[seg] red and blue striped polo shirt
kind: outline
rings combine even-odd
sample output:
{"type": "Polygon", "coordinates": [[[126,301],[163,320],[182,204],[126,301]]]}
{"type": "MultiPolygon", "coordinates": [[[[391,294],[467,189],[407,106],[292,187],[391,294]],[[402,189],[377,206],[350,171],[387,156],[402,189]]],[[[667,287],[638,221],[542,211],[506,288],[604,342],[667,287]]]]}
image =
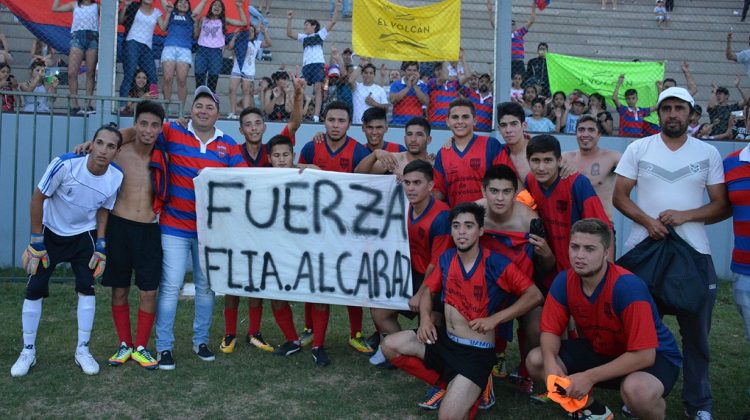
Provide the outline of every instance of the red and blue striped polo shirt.
{"type": "MultiPolygon", "coordinates": [[[[414,86],[400,101],[393,103],[393,107],[391,124],[404,125],[413,117],[423,117],[422,104],[416,94],[414,86]]],[[[401,92],[407,86],[403,79],[392,82],[389,93],[393,94],[401,92]]],[[[422,90],[423,93],[428,94],[427,87],[423,82],[419,81],[417,87],[422,90]]]]}
{"type": "Polygon", "coordinates": [[[620,116],[619,123],[619,135],[626,137],[642,137],[643,133],[644,123],[643,119],[651,114],[650,108],[637,107],[636,109],[630,109],[629,107],[621,105],[616,109],[620,116]]]}
{"type": "Polygon", "coordinates": [[[492,93],[488,93],[488,96],[483,98],[480,93],[467,87],[462,87],[462,95],[468,99],[473,103],[476,112],[475,123],[475,128],[477,131],[492,132],[493,113],[494,107],[494,100],[492,93]]]}
{"type": "Polygon", "coordinates": [[[459,97],[460,85],[457,80],[451,80],[447,81],[442,85],[438,85],[437,78],[430,78],[427,84],[427,90],[429,94],[428,119],[433,129],[438,128],[447,128],[446,122],[448,115],[448,110],[450,102],[459,97]]]}
{"type": "Polygon", "coordinates": [[[515,59],[524,60],[525,56],[524,37],[528,30],[526,27],[521,27],[521,28],[511,33],[511,39],[512,42],[511,47],[511,58],[515,60],[515,59]]]}
{"type": "Polygon", "coordinates": [[[731,270],[739,274],[750,275],[750,152],[747,147],[727,155],[723,162],[725,177],[730,203],[732,207],[733,218],[734,246],[732,254],[731,270]]]}

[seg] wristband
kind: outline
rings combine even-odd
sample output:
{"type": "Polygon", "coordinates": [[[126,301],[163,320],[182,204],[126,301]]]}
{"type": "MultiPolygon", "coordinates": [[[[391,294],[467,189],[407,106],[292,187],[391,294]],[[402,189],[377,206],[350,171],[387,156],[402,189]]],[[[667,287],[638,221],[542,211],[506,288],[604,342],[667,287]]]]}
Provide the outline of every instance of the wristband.
{"type": "Polygon", "coordinates": [[[39,243],[43,242],[44,236],[45,235],[41,234],[31,233],[30,243],[39,243]]]}

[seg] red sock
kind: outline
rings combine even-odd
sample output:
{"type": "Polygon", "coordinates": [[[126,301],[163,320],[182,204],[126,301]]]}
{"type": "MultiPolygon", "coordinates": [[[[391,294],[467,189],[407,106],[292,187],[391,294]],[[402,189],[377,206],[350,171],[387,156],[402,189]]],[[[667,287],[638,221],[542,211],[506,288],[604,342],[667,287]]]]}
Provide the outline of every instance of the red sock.
{"type": "Polygon", "coordinates": [[[325,336],[327,329],[329,320],[330,312],[329,308],[321,310],[314,307],[311,309],[312,315],[313,339],[312,348],[323,346],[325,341],[325,336]]]}
{"type": "Polygon", "coordinates": [[[128,304],[124,305],[112,305],[112,315],[117,334],[119,338],[120,342],[125,342],[127,346],[131,347],[133,346],[131,329],[130,314],[130,308],[128,304]]]}
{"type": "Polygon", "coordinates": [[[307,301],[304,305],[304,318],[305,328],[308,329],[312,329],[313,324],[312,311],[313,304],[311,303],[307,303],[307,301]]]}
{"type": "Polygon", "coordinates": [[[348,316],[349,314],[350,332],[350,337],[355,337],[357,333],[362,332],[363,316],[363,311],[362,307],[351,306],[347,306],[348,316]]]}
{"type": "Polygon", "coordinates": [[[436,385],[440,377],[440,373],[436,371],[426,368],[422,359],[414,356],[405,356],[403,355],[390,359],[391,364],[424,381],[431,385],[436,385]]]}
{"type": "Polygon", "coordinates": [[[478,412],[478,408],[480,403],[481,397],[476,400],[469,412],[468,418],[469,420],[473,420],[476,416],[478,412]]]}
{"type": "Polygon", "coordinates": [[[519,376],[524,377],[530,377],[530,376],[525,364],[526,357],[528,354],[528,350],[526,344],[526,338],[522,331],[519,329],[516,331],[518,339],[519,353],[521,357],[521,361],[518,368],[518,372],[519,376]]]}
{"type": "Polygon", "coordinates": [[[142,346],[145,348],[147,347],[154,322],[155,317],[155,313],[149,313],[139,309],[137,316],[137,327],[136,334],[135,347],[142,346]]]}
{"type": "Polygon", "coordinates": [[[285,337],[287,341],[296,341],[298,338],[294,327],[293,318],[293,314],[291,308],[288,303],[282,308],[277,310],[276,309],[272,309],[275,320],[285,337]]]}
{"type": "Polygon", "coordinates": [[[225,335],[229,335],[236,336],[237,330],[237,324],[238,308],[224,308],[225,331],[225,335]]]}
{"type": "Polygon", "coordinates": [[[507,341],[503,338],[496,334],[495,339],[495,352],[498,354],[503,353],[506,351],[507,345],[507,341]]]}
{"type": "Polygon", "coordinates": [[[262,315],[263,308],[262,304],[257,307],[253,307],[249,306],[248,311],[248,335],[252,335],[260,332],[260,327],[262,315]]]}

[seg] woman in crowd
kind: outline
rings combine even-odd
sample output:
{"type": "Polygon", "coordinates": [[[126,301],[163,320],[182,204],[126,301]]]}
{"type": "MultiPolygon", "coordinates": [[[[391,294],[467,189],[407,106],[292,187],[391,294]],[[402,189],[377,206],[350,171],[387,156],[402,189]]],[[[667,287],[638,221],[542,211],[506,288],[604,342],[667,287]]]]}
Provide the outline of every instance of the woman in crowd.
{"type": "Polygon", "coordinates": [[[215,93],[223,60],[222,52],[225,45],[226,24],[242,27],[247,26],[247,18],[242,6],[242,0],[236,0],[236,6],[239,11],[240,20],[227,18],[225,8],[222,0],[214,0],[210,5],[208,14],[199,20],[194,30],[198,40],[198,46],[195,59],[195,72],[196,86],[206,85],[215,93]]]}

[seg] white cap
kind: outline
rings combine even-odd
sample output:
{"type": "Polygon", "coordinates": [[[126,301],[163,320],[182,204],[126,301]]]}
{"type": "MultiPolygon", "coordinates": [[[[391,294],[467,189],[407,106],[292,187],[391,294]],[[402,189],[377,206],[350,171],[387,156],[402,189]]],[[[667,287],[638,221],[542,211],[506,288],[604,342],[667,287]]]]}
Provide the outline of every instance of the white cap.
{"type": "Polygon", "coordinates": [[[695,104],[694,99],[686,89],[681,87],[670,87],[661,92],[658,98],[657,109],[665,99],[672,98],[676,98],[689,103],[692,108],[695,104]]]}
{"type": "Polygon", "coordinates": [[[220,102],[218,96],[214,94],[214,92],[208,87],[204,85],[202,85],[197,88],[194,93],[194,97],[193,102],[195,102],[198,97],[199,96],[203,94],[207,94],[211,97],[218,107],[220,102]]]}

